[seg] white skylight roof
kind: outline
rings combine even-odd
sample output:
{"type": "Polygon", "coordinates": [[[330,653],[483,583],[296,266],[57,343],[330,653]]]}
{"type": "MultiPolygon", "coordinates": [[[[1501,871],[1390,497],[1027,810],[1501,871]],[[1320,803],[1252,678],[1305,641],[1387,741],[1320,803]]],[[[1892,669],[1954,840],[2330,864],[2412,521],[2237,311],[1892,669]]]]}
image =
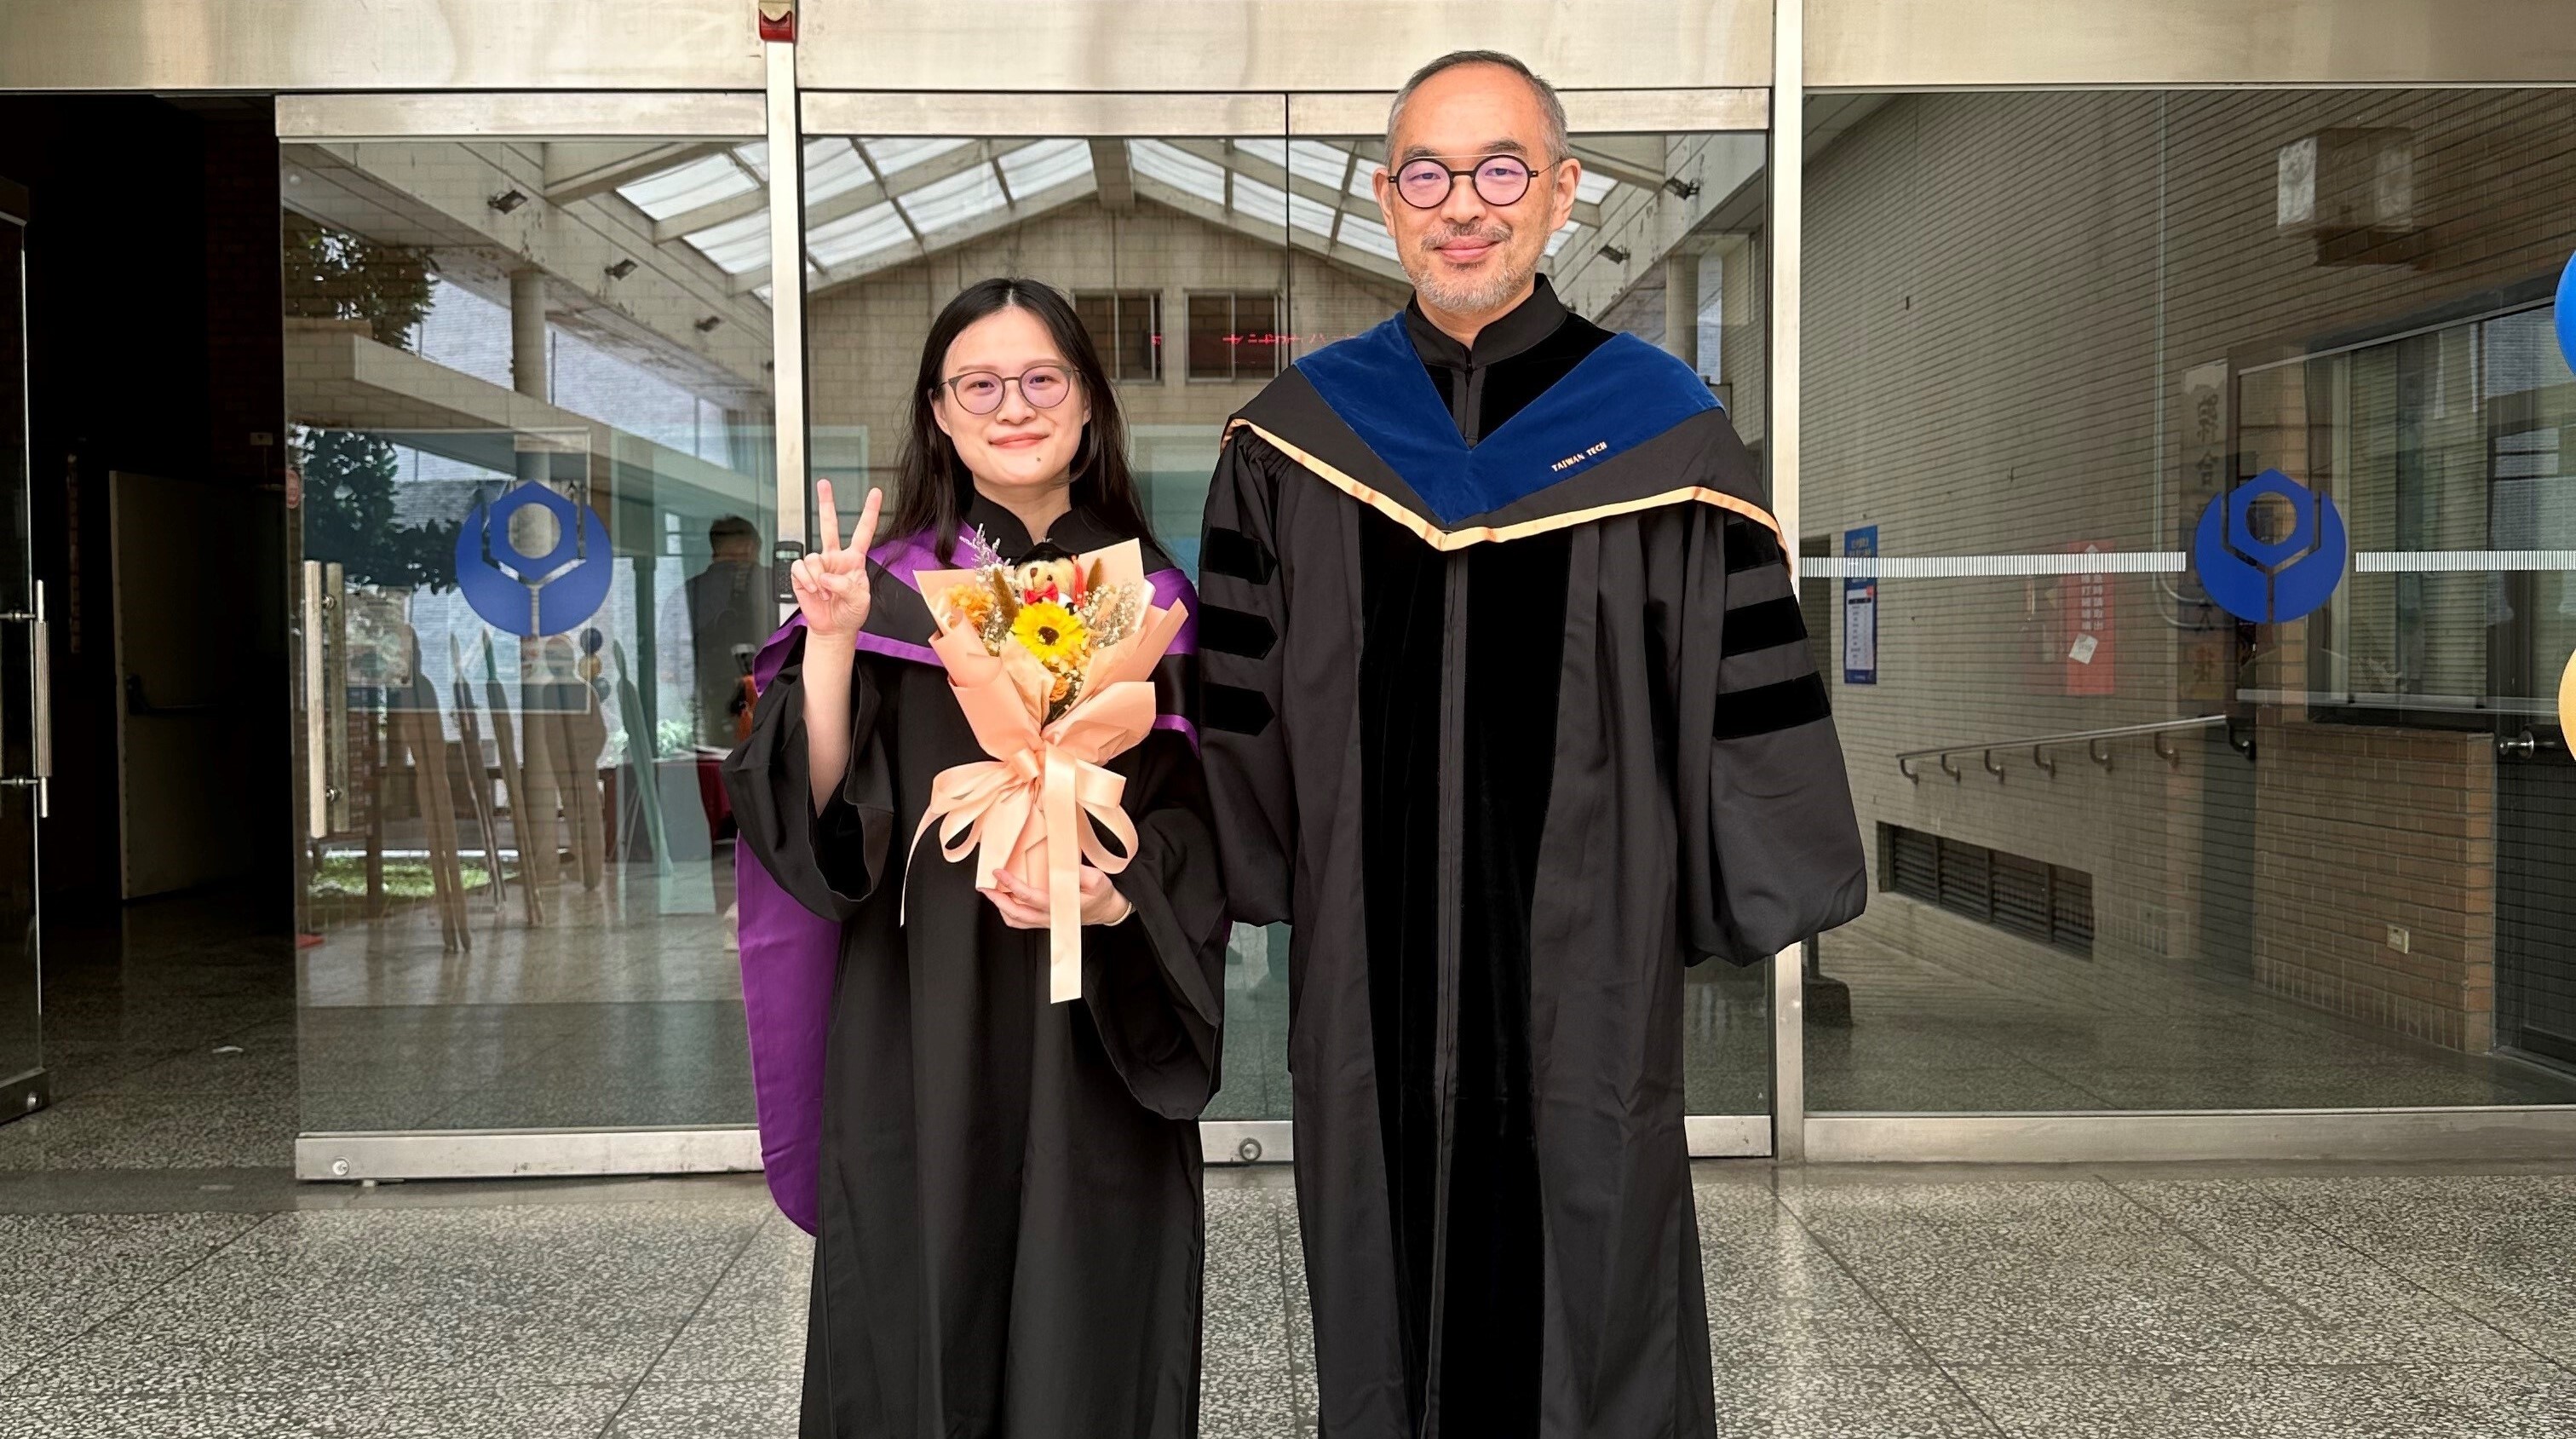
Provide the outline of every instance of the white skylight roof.
{"type": "Polygon", "coordinates": [[[1131,141],[1131,163],[1139,175],[1171,186],[1191,196],[1216,204],[1224,204],[1226,196],[1226,170],[1215,162],[1184,152],[1165,142],[1152,140],[1131,141]]]}
{"type": "Polygon", "coordinates": [[[1336,211],[1333,207],[1300,194],[1289,196],[1289,216],[1291,223],[1301,229],[1319,235],[1332,234],[1336,211]]]}
{"type": "Polygon", "coordinates": [[[1339,238],[1342,243],[1388,260],[1398,259],[1398,246],[1377,216],[1351,211],[1344,214],[1339,238]]]}
{"type": "MultiPolygon", "coordinates": [[[[1299,140],[1287,145],[1292,173],[1336,190],[1342,188],[1346,171],[1353,167],[1352,153],[1349,148],[1315,141],[1299,140]]],[[[1364,163],[1359,165],[1355,179],[1364,182],[1372,168],[1364,163]]]]}
{"type": "Polygon", "coordinates": [[[809,206],[856,189],[872,182],[873,178],[865,161],[847,140],[816,141],[808,148],[806,168],[806,201],[809,206]]]}
{"type": "Polygon", "coordinates": [[[765,266],[769,260],[769,217],[765,208],[749,215],[689,234],[683,238],[729,274],[740,274],[765,266]]]}
{"type": "MultiPolygon", "coordinates": [[[[1086,193],[1095,180],[1094,149],[1105,143],[1123,144],[1139,195],[1194,209],[1203,204],[1275,232],[1284,223],[1306,244],[1324,239],[1361,264],[1395,260],[1398,247],[1377,216],[1369,138],[1097,141],[1072,137],[1022,141],[922,138],[823,137],[802,147],[807,203],[815,215],[807,240],[809,264],[828,272],[904,249],[918,239],[934,248],[1041,195],[1049,204],[1086,193]]],[[[660,225],[729,275],[757,274],[769,264],[769,216],[758,198],[766,183],[767,147],[751,142],[697,157],[622,185],[617,193],[660,225]]],[[[1592,234],[1591,221],[1638,190],[1596,168],[1585,172],[1578,187],[1581,217],[1550,238],[1547,253],[1555,255],[1592,234]]]]}
{"type": "Polygon", "coordinates": [[[907,244],[912,233],[893,202],[882,202],[856,214],[812,228],[808,233],[806,246],[810,261],[827,268],[907,244]]]}
{"type": "Polygon", "coordinates": [[[622,186],[617,192],[657,221],[754,190],[760,185],[730,154],[718,152],[622,186]]]}
{"type": "Polygon", "coordinates": [[[1275,225],[1285,223],[1288,217],[1287,194],[1265,183],[1237,174],[1233,183],[1233,207],[1237,212],[1275,225]]]}
{"type": "Polygon", "coordinates": [[[968,220],[1006,207],[1007,198],[991,165],[980,165],[901,195],[899,202],[908,218],[925,234],[948,229],[968,220]]]}
{"type": "Polygon", "coordinates": [[[896,175],[975,143],[965,139],[915,138],[880,138],[859,141],[879,172],[890,179],[896,175]]]}
{"type": "Polygon", "coordinates": [[[1092,173],[1093,167],[1089,142],[1080,140],[1050,140],[1034,143],[1001,157],[999,164],[1013,198],[1020,199],[1071,184],[1092,173]]]}

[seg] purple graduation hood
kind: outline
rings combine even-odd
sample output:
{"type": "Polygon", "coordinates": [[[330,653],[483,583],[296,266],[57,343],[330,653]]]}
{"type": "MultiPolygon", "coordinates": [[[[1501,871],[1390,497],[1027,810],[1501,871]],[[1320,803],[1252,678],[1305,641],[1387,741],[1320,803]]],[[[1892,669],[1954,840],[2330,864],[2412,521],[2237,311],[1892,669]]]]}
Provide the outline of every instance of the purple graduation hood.
{"type": "MultiPolygon", "coordinates": [[[[826,1047],[840,947],[840,924],[813,913],[785,892],[745,847],[736,847],[739,947],[747,1028],[766,1182],[782,1214],[811,1234],[817,1227],[817,1187],[826,1047]]],[[[896,578],[917,590],[916,571],[943,568],[924,538],[881,545],[870,556],[896,578]]],[[[800,615],[767,641],[754,664],[754,682],[763,692],[774,681],[804,628],[800,615]]],[[[938,664],[929,646],[862,631],[856,638],[856,648],[915,663],[938,664]]],[[[1158,606],[1194,597],[1187,580],[1177,569],[1148,576],[1158,606]]],[[[1193,613],[1168,653],[1178,655],[1195,651],[1196,617],[1193,613]]],[[[1166,715],[1156,723],[1198,739],[1187,718],[1166,715]]]]}

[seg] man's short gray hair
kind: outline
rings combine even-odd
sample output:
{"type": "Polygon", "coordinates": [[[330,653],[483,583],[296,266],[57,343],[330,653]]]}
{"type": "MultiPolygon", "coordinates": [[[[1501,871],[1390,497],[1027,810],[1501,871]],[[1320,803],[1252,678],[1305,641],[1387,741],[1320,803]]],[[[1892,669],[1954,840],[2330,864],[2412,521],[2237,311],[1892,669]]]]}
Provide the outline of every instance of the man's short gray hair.
{"type": "Polygon", "coordinates": [[[1406,105],[1421,86],[1440,74],[1461,67],[1483,65],[1504,69],[1526,81],[1538,99],[1547,127],[1548,162],[1564,159],[1569,151],[1566,114],[1556,90],[1521,60],[1503,52],[1479,50],[1465,50],[1449,53],[1423,66],[1412,75],[1399,92],[1389,112],[1386,137],[1390,166],[1403,163],[1394,150],[1394,138],[1406,105]]]}

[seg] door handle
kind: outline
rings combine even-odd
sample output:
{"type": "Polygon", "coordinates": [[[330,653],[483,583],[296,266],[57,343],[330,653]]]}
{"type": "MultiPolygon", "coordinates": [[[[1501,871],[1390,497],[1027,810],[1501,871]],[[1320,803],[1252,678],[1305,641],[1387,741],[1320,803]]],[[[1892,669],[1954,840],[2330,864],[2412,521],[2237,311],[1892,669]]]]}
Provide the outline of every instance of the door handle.
{"type": "Polygon", "coordinates": [[[54,773],[51,724],[50,631],[45,605],[45,583],[40,580],[32,582],[32,608],[0,612],[0,623],[24,623],[28,628],[30,669],[29,768],[27,774],[0,776],[0,787],[33,789],[36,793],[37,818],[49,817],[50,779],[54,773]]]}
{"type": "Polygon", "coordinates": [[[309,839],[321,840],[348,827],[348,781],[344,582],[343,565],[309,560],[302,562],[303,709],[306,727],[306,829],[309,839]]]}
{"type": "Polygon", "coordinates": [[[2495,750],[2499,759],[2526,761],[2534,759],[2542,752],[2562,748],[2559,741],[2539,737],[2530,728],[2526,728],[2513,738],[2499,736],[2495,741],[2495,750]]]}
{"type": "Polygon", "coordinates": [[[50,624],[47,614],[45,582],[34,582],[34,614],[31,627],[32,699],[32,773],[37,782],[39,819],[46,817],[49,809],[49,782],[54,772],[51,719],[50,624]]]}

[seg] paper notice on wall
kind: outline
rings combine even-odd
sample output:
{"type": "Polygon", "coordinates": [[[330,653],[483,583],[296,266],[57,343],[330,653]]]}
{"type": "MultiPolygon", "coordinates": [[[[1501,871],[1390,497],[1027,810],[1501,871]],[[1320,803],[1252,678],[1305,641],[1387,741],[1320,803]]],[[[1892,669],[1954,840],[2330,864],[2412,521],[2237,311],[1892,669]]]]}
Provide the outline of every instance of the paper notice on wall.
{"type": "MultiPolygon", "coordinates": [[[[2096,571],[2065,576],[2061,580],[2061,617],[2070,638],[2066,653],[2064,694],[2094,696],[2112,694],[2115,687],[2113,660],[2115,627],[2113,575],[2096,571]]],[[[2105,554],[2113,547],[2106,541],[2086,540],[2070,546],[2073,553],[2085,555],[2105,554]]]]}
{"type": "MultiPolygon", "coordinates": [[[[1845,685],[1875,685],[1877,664],[1876,605],[1878,580],[1875,575],[1846,575],[1843,599],[1844,625],[1843,666],[1845,685]]],[[[1878,552],[1878,533],[1876,525],[1845,531],[1844,550],[1846,557],[1875,557],[1878,552]]]]}

